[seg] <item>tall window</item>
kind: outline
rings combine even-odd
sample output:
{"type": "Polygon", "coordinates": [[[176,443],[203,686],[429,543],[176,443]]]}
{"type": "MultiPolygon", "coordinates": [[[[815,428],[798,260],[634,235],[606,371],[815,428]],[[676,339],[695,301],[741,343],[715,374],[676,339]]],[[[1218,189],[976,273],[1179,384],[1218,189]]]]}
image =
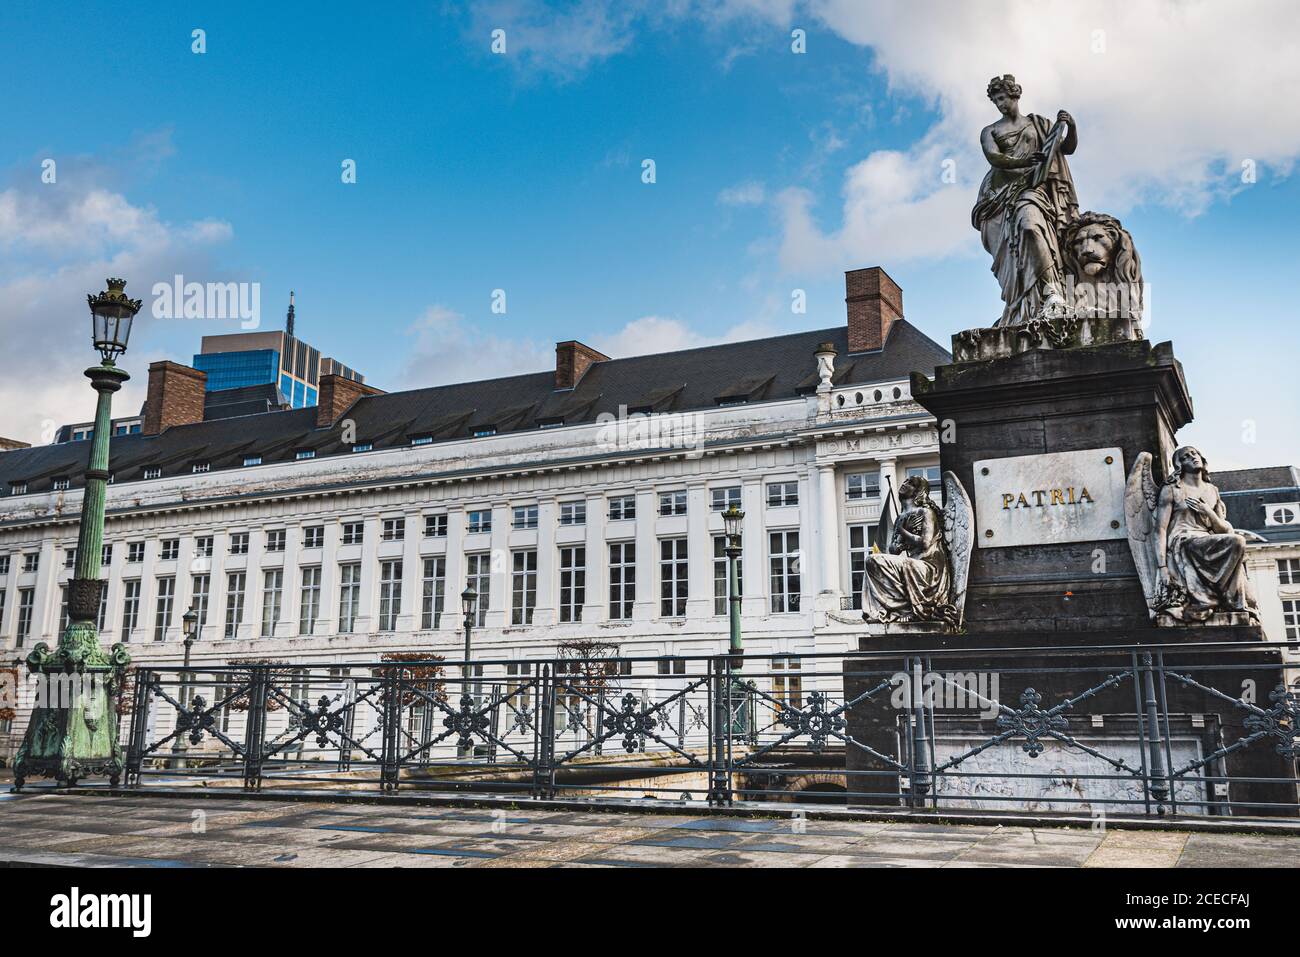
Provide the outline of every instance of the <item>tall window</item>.
{"type": "Polygon", "coordinates": [[[467,569],[467,585],[473,588],[477,595],[476,616],[476,626],[481,627],[485,625],[490,596],[490,555],[485,553],[466,555],[467,569]]]}
{"type": "Polygon", "coordinates": [[[359,521],[354,522],[346,522],[342,524],[341,544],[346,545],[361,545],[364,537],[364,523],[359,521]]]}
{"type": "Polygon", "coordinates": [[[30,637],[34,603],[34,588],[24,588],[19,590],[19,601],[16,640],[16,647],[22,647],[26,638],[30,637]]]}
{"type": "Polygon", "coordinates": [[[58,634],[61,635],[65,632],[69,624],[68,599],[68,585],[63,585],[60,589],[60,612],[59,629],[58,634]]]}
{"type": "Polygon", "coordinates": [[[801,662],[799,658],[783,656],[773,658],[771,664],[773,688],[773,697],[780,703],[793,709],[800,709],[802,705],[801,680],[801,662]]]}
{"type": "Polygon", "coordinates": [[[502,713],[510,725],[504,730],[507,735],[516,730],[527,731],[531,729],[532,715],[532,686],[530,682],[533,667],[527,662],[507,662],[506,667],[506,685],[504,701],[508,710],[502,713]]]}
{"type": "Polygon", "coordinates": [[[538,525],[538,508],[536,504],[524,506],[518,506],[513,509],[512,528],[517,529],[536,529],[538,525]]]}
{"type": "Polygon", "coordinates": [[[405,518],[392,518],[390,519],[384,519],[382,523],[382,540],[387,541],[400,541],[404,540],[405,530],[405,518]]]}
{"type": "Polygon", "coordinates": [[[636,515],[636,498],[632,495],[610,497],[608,508],[608,517],[611,521],[635,519],[636,515]]]}
{"type": "Polygon", "coordinates": [[[421,628],[427,630],[438,628],[441,615],[444,609],[445,591],[446,561],[444,557],[424,558],[423,564],[421,628]]]}
{"type": "Polygon", "coordinates": [[[299,635],[312,635],[320,614],[321,590],[321,566],[312,566],[301,568],[301,583],[299,629],[299,635]]]}
{"type": "Polygon", "coordinates": [[[264,582],[262,602],[261,637],[273,637],[276,623],[280,620],[283,584],[283,569],[266,569],[264,573],[264,582]]]}
{"type": "MultiPolygon", "coordinates": [[[[4,631],[3,630],[4,616],[7,593],[5,590],[0,590],[0,632],[4,631]]],[[[102,628],[98,629],[102,632],[102,628]]]]}
{"type": "Polygon", "coordinates": [[[850,586],[853,609],[862,609],[866,585],[865,570],[870,547],[869,535],[870,526],[858,524],[849,526],[849,554],[850,586]]]}
{"type": "Polygon", "coordinates": [[[380,562],[380,594],[378,631],[396,631],[397,619],[401,612],[403,563],[400,559],[380,562]]]}
{"type": "MultiPolygon", "coordinates": [[[[96,627],[101,634],[105,632],[108,591],[107,583],[100,591],[100,598],[97,616],[96,627]]],[[[0,600],[0,617],[2,617],[3,607],[3,602],[0,600]]],[[[0,594],[0,598],[4,597],[0,594]]]]}
{"type": "Polygon", "coordinates": [[[233,555],[244,555],[248,553],[249,549],[249,532],[238,532],[231,534],[229,544],[229,553],[233,555]]]}
{"type": "Polygon", "coordinates": [[[195,539],[195,551],[196,557],[211,557],[213,554],[213,536],[200,536],[195,539]]]}
{"type": "Polygon", "coordinates": [[[359,609],[361,568],[359,563],[340,564],[339,633],[349,633],[354,631],[359,609]]]}
{"type": "Polygon", "coordinates": [[[0,555],[0,575],[8,575],[10,571],[10,562],[11,560],[9,555],[5,554],[6,555],[0,555]]]}
{"type": "Polygon", "coordinates": [[[614,620],[630,620],[633,615],[636,587],[635,544],[630,541],[609,544],[610,607],[608,616],[614,620]]]}
{"type": "Polygon", "coordinates": [[[242,623],[244,612],[246,580],[246,574],[242,572],[232,572],[228,574],[226,602],[225,638],[232,639],[237,636],[237,628],[242,623]]]}
{"type": "Polygon", "coordinates": [[[661,615],[665,617],[685,617],[688,591],[687,570],[687,540],[682,538],[660,540],[660,549],[661,615]]]}
{"type": "Polygon", "coordinates": [[[175,592],[175,585],[176,579],[172,577],[159,577],[157,581],[157,592],[154,640],[159,641],[165,640],[167,630],[171,622],[175,592]]]}
{"type": "Polygon", "coordinates": [[[797,530],[770,532],[769,541],[771,612],[799,612],[801,581],[799,559],[799,534],[797,530]]]}
{"type": "Polygon", "coordinates": [[[467,533],[479,533],[490,532],[492,528],[492,512],[489,510],[476,510],[467,512],[467,533]]]}
{"type": "Polygon", "coordinates": [[[210,594],[210,575],[192,575],[192,605],[197,615],[197,627],[201,628],[206,624],[210,594]]]}
{"type": "Polygon", "coordinates": [[[265,547],[267,552],[284,552],[287,538],[287,532],[284,528],[266,531],[266,545],[265,547]]]}
{"type": "Polygon", "coordinates": [[[905,473],[906,477],[926,477],[931,492],[937,491],[940,487],[941,481],[940,466],[934,465],[935,466],[913,467],[908,467],[905,473]]]}
{"type": "Polygon", "coordinates": [[[575,622],[582,620],[582,607],[585,602],[585,546],[566,546],[559,549],[560,565],[560,622],[575,622]]]}
{"type": "Polygon", "coordinates": [[[130,542],[127,546],[127,563],[138,563],[143,562],[144,556],[145,542],[130,542]]]}
{"type": "Polygon", "coordinates": [[[1285,635],[1286,640],[1300,640],[1300,600],[1290,599],[1282,600],[1285,635]]]}
{"type": "MultiPolygon", "coordinates": [[[[729,588],[728,559],[725,553],[726,539],[725,534],[713,537],[714,599],[714,615],[729,615],[729,588]]],[[[737,558],[737,591],[743,594],[743,559],[737,558]]]]}
{"type": "Polygon", "coordinates": [[[448,520],[446,514],[437,514],[424,516],[424,535],[427,537],[446,537],[447,533],[447,524],[448,520]]]}
{"type": "Polygon", "coordinates": [[[161,542],[159,559],[162,561],[177,560],[179,553],[179,539],[165,539],[161,542]]]}
{"type": "Polygon", "coordinates": [[[537,573],[537,550],[520,550],[512,553],[512,624],[519,625],[531,624],[536,603],[537,573]]]}
{"type": "Polygon", "coordinates": [[[303,528],[303,548],[308,549],[319,548],[323,547],[324,541],[324,526],[308,526],[303,528]]]}
{"type": "Polygon", "coordinates": [[[141,590],[141,582],[138,578],[124,581],[124,596],[121,640],[125,642],[130,640],[131,633],[137,627],[138,621],[141,590]]]}

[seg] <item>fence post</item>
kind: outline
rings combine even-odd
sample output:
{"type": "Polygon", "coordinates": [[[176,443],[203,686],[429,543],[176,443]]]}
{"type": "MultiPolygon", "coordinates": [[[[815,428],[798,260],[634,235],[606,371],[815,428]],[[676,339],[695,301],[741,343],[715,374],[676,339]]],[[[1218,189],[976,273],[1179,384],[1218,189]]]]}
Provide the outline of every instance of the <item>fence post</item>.
{"type": "Polygon", "coordinates": [[[128,787],[139,787],[143,753],[146,746],[147,720],[151,696],[152,682],[156,680],[156,676],[152,671],[138,670],[133,691],[133,706],[126,759],[125,782],[128,787]]]}
{"type": "Polygon", "coordinates": [[[1155,688],[1154,672],[1152,655],[1145,651],[1142,655],[1143,674],[1144,704],[1146,719],[1147,743],[1149,758],[1149,779],[1147,783],[1150,794],[1155,800],[1157,815],[1163,815],[1166,810],[1164,803],[1169,798],[1169,788],[1166,772],[1164,749],[1161,736],[1155,688]]]}
{"type": "Polygon", "coordinates": [[[730,661],[726,655],[710,660],[711,679],[710,684],[711,706],[708,710],[710,717],[710,747],[708,803],[713,806],[732,804],[730,784],[730,758],[727,746],[728,713],[729,707],[727,699],[730,661]]]}
{"type": "Polygon", "coordinates": [[[922,659],[917,657],[912,660],[910,679],[912,683],[911,694],[911,712],[912,734],[910,778],[912,802],[912,807],[923,807],[931,785],[928,739],[926,732],[926,720],[923,684],[924,677],[922,659]]]}
{"type": "Polygon", "coordinates": [[[400,756],[398,752],[400,743],[401,700],[401,669],[397,667],[384,668],[383,683],[383,706],[381,711],[382,729],[381,769],[380,782],[381,790],[396,790],[400,773],[400,756]]]}
{"type": "Polygon", "coordinates": [[[246,724],[244,760],[244,791],[260,791],[262,773],[263,750],[266,707],[266,699],[268,691],[268,669],[265,665],[250,666],[249,685],[249,708],[246,724]]]}

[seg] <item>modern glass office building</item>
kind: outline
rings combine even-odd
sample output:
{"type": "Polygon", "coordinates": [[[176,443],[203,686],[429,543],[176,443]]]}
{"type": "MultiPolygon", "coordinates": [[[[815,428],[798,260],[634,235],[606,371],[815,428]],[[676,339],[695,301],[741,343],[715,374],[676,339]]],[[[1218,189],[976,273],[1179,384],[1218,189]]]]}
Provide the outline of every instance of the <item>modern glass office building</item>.
{"type": "Polygon", "coordinates": [[[207,391],[214,391],[274,383],[283,395],[286,404],[294,408],[316,406],[319,378],[326,374],[337,374],[362,383],[365,378],[354,370],[331,358],[322,358],[318,350],[284,331],[203,336],[200,353],[193,356],[193,367],[207,374],[207,391]]]}

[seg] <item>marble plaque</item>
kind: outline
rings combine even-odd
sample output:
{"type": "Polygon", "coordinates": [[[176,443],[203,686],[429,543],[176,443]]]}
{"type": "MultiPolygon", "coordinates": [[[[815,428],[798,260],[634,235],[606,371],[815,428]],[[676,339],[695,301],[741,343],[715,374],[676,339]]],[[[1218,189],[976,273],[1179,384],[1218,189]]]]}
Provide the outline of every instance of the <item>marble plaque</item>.
{"type": "Polygon", "coordinates": [[[982,548],[1120,539],[1126,537],[1123,507],[1125,483],[1122,452],[1118,447],[981,460],[973,463],[976,542],[982,548]]]}

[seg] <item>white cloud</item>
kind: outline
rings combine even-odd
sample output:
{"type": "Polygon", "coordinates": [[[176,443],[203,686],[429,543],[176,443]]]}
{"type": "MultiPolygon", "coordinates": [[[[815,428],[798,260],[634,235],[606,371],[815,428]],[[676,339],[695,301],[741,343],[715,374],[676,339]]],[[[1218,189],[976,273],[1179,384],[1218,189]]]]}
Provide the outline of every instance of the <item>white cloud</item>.
{"type": "MultiPolygon", "coordinates": [[[[484,330],[471,324],[463,315],[440,304],[431,306],[407,328],[407,333],[414,340],[401,376],[402,388],[417,388],[543,371],[554,366],[554,346],[484,330]]],[[[499,321],[505,324],[508,320],[503,316],[499,321]]]]}
{"type": "MultiPolygon", "coordinates": [[[[91,347],[86,295],[103,289],[106,276],[125,276],[130,295],[147,300],[153,281],[179,273],[210,275],[209,248],[233,235],[230,224],[213,219],[180,224],[166,223],[151,207],[136,205],[120,192],[98,185],[75,186],[73,182],[96,183],[99,179],[88,165],[86,177],[60,176],[60,183],[7,188],[0,192],[0,249],[6,254],[0,272],[0,330],[8,357],[19,357],[40,374],[0,377],[0,435],[36,444],[49,442],[57,425],[93,419],[95,397],[81,371],[98,360],[91,347]]],[[[142,372],[153,359],[167,357],[158,340],[167,334],[154,326],[147,304],[134,325],[129,367],[136,375],[114,399],[115,415],[134,414],[143,402],[148,378],[142,372]]]]}
{"type": "MultiPolygon", "coordinates": [[[[1140,202],[1154,202],[1193,214],[1238,189],[1242,161],[1249,159],[1284,176],[1300,152],[1300,114],[1289,107],[1300,95],[1300,59],[1293,48],[1300,8],[1284,0],[1213,4],[1204,2],[1136,4],[1122,0],[1096,0],[1087,4],[1010,0],[1000,6],[920,0],[864,5],[853,0],[811,0],[802,9],[846,40],[871,49],[893,92],[921,97],[939,112],[929,132],[907,152],[873,152],[845,174],[839,223],[823,229],[814,222],[810,195],[796,191],[779,194],[784,226],[781,260],[786,269],[805,271],[844,263],[940,256],[977,248],[967,215],[986,165],[978,150],[978,131],[997,117],[984,95],[988,77],[1011,72],[1025,88],[1022,109],[1054,117],[1058,108],[1068,109],[1079,123],[1080,147],[1072,162],[1082,206],[1121,214],[1140,202]],[[955,162],[956,184],[942,182],[943,160],[955,162]]],[[[730,0],[728,7],[763,15],[770,3],[730,0]]]]}

